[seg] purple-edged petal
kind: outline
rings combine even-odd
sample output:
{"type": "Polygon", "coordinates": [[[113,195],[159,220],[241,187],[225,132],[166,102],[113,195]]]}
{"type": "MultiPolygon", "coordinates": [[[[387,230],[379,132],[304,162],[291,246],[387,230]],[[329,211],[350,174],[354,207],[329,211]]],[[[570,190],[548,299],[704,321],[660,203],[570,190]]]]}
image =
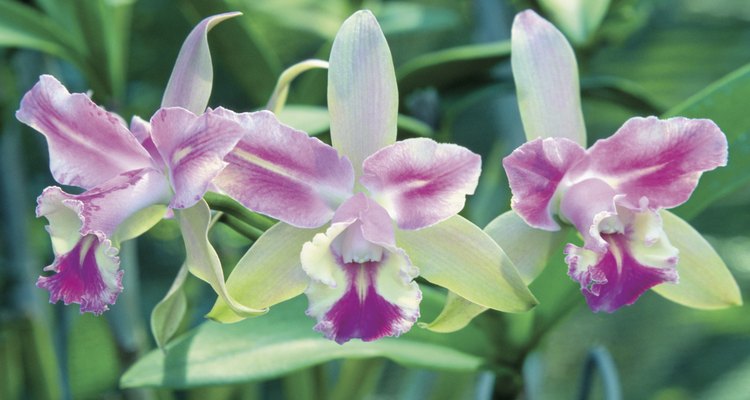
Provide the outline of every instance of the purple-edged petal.
{"type": "Polygon", "coordinates": [[[399,250],[392,252],[384,249],[379,261],[357,262],[346,263],[334,249],[333,242],[348,229],[357,229],[354,223],[335,223],[324,233],[317,234],[312,241],[305,244],[302,251],[301,258],[303,268],[312,280],[306,292],[309,302],[307,314],[314,317],[319,321],[314,328],[338,343],[343,343],[353,338],[359,338],[365,341],[371,341],[386,336],[397,336],[409,330],[419,316],[419,304],[421,300],[421,293],[414,279],[419,271],[413,266],[403,252],[399,250]]]}
{"type": "Polygon", "coordinates": [[[554,26],[531,10],[518,13],[513,24],[511,38],[511,61],[521,116],[526,136],[529,141],[541,137],[566,137],[582,146],[586,146],[586,132],[580,102],[580,94],[577,65],[574,53],[566,39],[554,26]]]}
{"type": "Polygon", "coordinates": [[[71,303],[80,304],[80,313],[91,312],[98,315],[108,310],[108,306],[115,303],[118,295],[122,290],[121,282],[123,271],[119,270],[119,259],[116,255],[118,249],[112,248],[109,240],[100,241],[95,235],[88,235],[81,238],[69,252],[57,255],[54,261],[45,271],[53,271],[52,275],[38,277],[37,286],[50,291],[50,302],[55,303],[61,300],[67,305],[71,303]]]}
{"type": "Polygon", "coordinates": [[[331,117],[331,139],[334,148],[349,158],[359,177],[362,163],[366,158],[378,150],[395,142],[398,106],[398,96],[395,73],[389,47],[376,19],[371,12],[366,10],[356,12],[343,23],[334,40],[331,50],[328,79],[328,106],[331,117]]]}
{"type": "Polygon", "coordinates": [[[202,198],[211,182],[227,164],[222,160],[236,144],[243,134],[242,126],[233,118],[227,117],[228,111],[221,109],[211,110],[199,116],[181,108],[162,108],[151,119],[153,141],[169,169],[174,195],[170,203],[171,208],[189,208],[202,198]]]}
{"type": "Polygon", "coordinates": [[[332,221],[333,223],[344,222],[350,222],[355,220],[361,224],[361,237],[367,241],[383,247],[390,247],[395,246],[395,236],[393,224],[390,216],[386,210],[377,203],[362,193],[357,193],[346,201],[337,209],[332,221]]]}
{"type": "Polygon", "coordinates": [[[616,202],[622,196],[617,196],[613,188],[600,179],[592,178],[572,185],[564,194],[561,199],[560,210],[561,217],[569,221],[576,227],[583,237],[587,248],[596,251],[604,251],[607,245],[606,241],[602,238],[601,233],[623,233],[624,227],[617,215],[616,202]]]}
{"type": "Polygon", "coordinates": [[[596,142],[588,151],[587,161],[576,166],[570,173],[574,176],[585,174],[594,174],[609,182],[616,192],[626,195],[622,203],[632,208],[638,208],[642,197],[648,197],[649,206],[653,209],[674,207],[687,201],[695,188],[702,173],[727,164],[727,139],[716,124],[709,120],[702,119],[673,118],[666,120],[660,120],[655,117],[648,118],[631,118],[611,137],[596,142]]]}
{"type": "Polygon", "coordinates": [[[42,75],[37,83],[24,97],[16,114],[18,120],[34,128],[45,136],[49,147],[51,172],[56,181],[62,184],[82,187],[87,189],[95,186],[123,172],[151,166],[151,160],[146,150],[142,147],[117,115],[110,113],[93,103],[86,94],[78,93],[70,94],[64,86],[52,76],[42,75]]]}
{"type": "Polygon", "coordinates": [[[337,207],[351,195],[354,184],[354,174],[350,162],[344,157],[340,157],[334,149],[320,141],[279,122],[271,112],[264,111],[251,114],[241,114],[236,116],[246,131],[245,136],[225,158],[228,165],[214,182],[218,187],[250,209],[274,217],[294,226],[304,228],[320,227],[331,219],[337,207]]]}
{"type": "Polygon", "coordinates": [[[207,106],[212,87],[213,71],[207,36],[209,30],[219,23],[229,18],[241,15],[238,11],[216,15],[205,18],[191,31],[182,46],[163,96],[161,107],[182,107],[196,114],[203,113],[207,106]]]}
{"type": "Polygon", "coordinates": [[[361,182],[390,213],[401,229],[419,229],[438,223],[458,213],[464,206],[466,196],[474,193],[481,169],[481,157],[463,147],[451,144],[439,144],[431,139],[419,138],[401,141],[380,150],[364,161],[361,182]]]}
{"type": "Polygon", "coordinates": [[[151,126],[150,122],[144,120],[138,116],[133,116],[130,125],[130,129],[132,133],[146,150],[152,159],[153,161],[153,166],[158,169],[164,169],[167,167],[162,158],[161,155],[155,145],[151,136],[151,126]]]}
{"type": "Polygon", "coordinates": [[[102,240],[110,238],[120,224],[138,211],[153,204],[164,203],[169,199],[170,193],[167,180],[160,172],[153,169],[142,169],[121,174],[98,186],[78,195],[72,195],[64,192],[58,187],[47,187],[38,200],[37,217],[45,216],[50,222],[49,230],[53,240],[53,245],[61,249],[69,246],[75,233],[82,235],[94,234],[102,240]],[[54,241],[60,238],[68,244],[57,246],[54,241]]]}
{"type": "Polygon", "coordinates": [[[536,228],[554,231],[561,228],[552,216],[553,212],[557,206],[555,196],[558,186],[569,169],[585,157],[585,150],[573,141],[565,138],[547,138],[530,141],[513,151],[510,155],[503,159],[503,163],[513,195],[511,202],[512,209],[531,226],[536,228]]]}
{"type": "Polygon", "coordinates": [[[581,289],[590,308],[596,312],[601,311],[612,312],[623,306],[633,304],[643,292],[656,285],[667,282],[675,283],[679,280],[675,267],[678,260],[678,250],[672,246],[662,229],[661,219],[657,213],[652,211],[636,212],[619,208],[619,214],[625,224],[625,233],[602,234],[608,246],[603,254],[569,244],[565,250],[569,276],[581,284],[581,289]]]}

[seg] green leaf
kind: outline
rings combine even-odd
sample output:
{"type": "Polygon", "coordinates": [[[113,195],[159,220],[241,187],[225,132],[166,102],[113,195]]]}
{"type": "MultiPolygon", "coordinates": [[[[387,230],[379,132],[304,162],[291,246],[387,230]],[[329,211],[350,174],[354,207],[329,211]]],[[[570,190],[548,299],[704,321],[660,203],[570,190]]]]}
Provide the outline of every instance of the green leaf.
{"type": "Polygon", "coordinates": [[[151,331],[157,345],[160,349],[164,349],[166,345],[177,331],[187,310],[187,301],[183,286],[188,275],[188,269],[184,264],[180,269],[171,287],[163,299],[156,304],[151,313],[150,319],[151,331]]]}
{"type": "MultiPolygon", "coordinates": [[[[227,280],[226,284],[228,295],[239,303],[255,309],[263,309],[302,294],[307,286],[309,279],[302,269],[300,261],[300,254],[303,244],[311,240],[316,233],[323,231],[325,227],[318,229],[302,229],[280,222],[269,229],[259,238],[237,264],[227,280]]],[[[244,316],[236,314],[221,296],[206,317],[219,322],[229,323],[241,320],[244,316]]]]}
{"type": "Polygon", "coordinates": [[[417,89],[430,86],[439,88],[448,86],[470,79],[476,79],[481,76],[489,73],[490,68],[501,62],[509,59],[510,53],[510,41],[505,41],[490,43],[462,46],[423,55],[415,58],[406,63],[398,69],[397,74],[400,90],[403,96],[417,89]]]}
{"type": "Polygon", "coordinates": [[[510,210],[502,214],[492,221],[484,230],[505,252],[514,264],[525,284],[529,284],[543,271],[551,257],[563,255],[560,249],[571,229],[566,227],[557,232],[551,232],[533,228],[527,225],[514,211],[510,210]]]}
{"type": "Polygon", "coordinates": [[[723,197],[748,184],[750,176],[747,172],[750,168],[750,118],[745,117],[747,112],[746,99],[750,98],[750,63],[711,85],[686,101],[666,113],[666,117],[677,116],[712,119],[726,135],[729,145],[729,162],[727,166],[704,174],[698,186],[688,202],[673,211],[685,219],[691,219],[716,200],[723,197]]]}
{"type": "Polygon", "coordinates": [[[18,2],[0,1],[0,46],[19,47],[34,49],[73,61],[81,54],[74,49],[79,49],[74,40],[63,28],[48,17],[34,9],[18,2]]]}
{"type": "Polygon", "coordinates": [[[291,104],[285,106],[277,115],[280,121],[297,129],[305,132],[311,136],[315,136],[327,132],[330,127],[330,118],[327,108],[320,106],[301,105],[291,104]]]}
{"type": "Polygon", "coordinates": [[[412,137],[434,137],[434,130],[427,124],[418,119],[401,114],[399,114],[397,120],[399,136],[412,137]]]}
{"type": "Polygon", "coordinates": [[[580,45],[587,43],[598,28],[606,15],[611,0],[540,0],[539,2],[543,9],[549,14],[552,19],[573,43],[580,45]]]}
{"type": "Polygon", "coordinates": [[[737,284],[724,262],[708,242],[693,228],[686,222],[679,217],[663,209],[661,215],[663,219],[664,229],[670,241],[679,251],[679,260],[677,266],[677,270],[679,274],[679,284],[662,284],[652,288],[655,292],[670,300],[686,306],[702,309],[719,309],[742,304],[741,294],[737,284]]]}
{"type": "Polygon", "coordinates": [[[113,236],[113,241],[120,243],[140,236],[154,226],[164,218],[167,212],[167,207],[164,205],[153,205],[140,210],[119,225],[113,236]]]}
{"type": "Polygon", "coordinates": [[[412,261],[420,270],[420,275],[429,281],[443,287],[476,304],[506,312],[523,312],[533,307],[537,302],[522,280],[511,261],[503,251],[488,235],[475,225],[461,216],[455,216],[435,225],[415,231],[396,230],[396,244],[405,250],[412,261]]]}
{"type": "Polygon", "coordinates": [[[220,261],[218,255],[208,239],[208,232],[211,218],[210,211],[206,202],[202,200],[195,205],[186,209],[175,209],[175,215],[179,223],[185,245],[186,253],[185,265],[192,274],[210,285],[214,290],[231,308],[234,313],[243,317],[254,316],[266,313],[268,309],[258,309],[250,308],[236,302],[228,294],[220,261]]]}
{"type": "MultiPolygon", "coordinates": [[[[336,359],[355,358],[384,357],[406,366],[451,371],[476,371],[482,367],[484,359],[474,353],[488,354],[488,339],[476,330],[467,329],[455,334],[438,334],[416,328],[399,338],[386,338],[371,342],[352,341],[342,345],[323,338],[320,333],[313,331],[315,320],[305,316],[305,300],[300,297],[273,308],[270,313],[260,318],[247,319],[235,324],[223,325],[208,321],[168,345],[166,354],[159,351],[152,351],[133,365],[121,378],[121,387],[155,386],[181,388],[276,378],[297,370],[336,359]],[[470,353],[466,349],[473,346],[470,353]]],[[[444,298],[428,288],[423,288],[424,296],[422,309],[435,309],[444,298]]]]}
{"type": "Polygon", "coordinates": [[[441,332],[445,333],[457,331],[465,327],[477,316],[488,309],[463,298],[452,292],[449,292],[443,309],[436,319],[429,323],[419,323],[420,327],[436,332],[441,332]]]}

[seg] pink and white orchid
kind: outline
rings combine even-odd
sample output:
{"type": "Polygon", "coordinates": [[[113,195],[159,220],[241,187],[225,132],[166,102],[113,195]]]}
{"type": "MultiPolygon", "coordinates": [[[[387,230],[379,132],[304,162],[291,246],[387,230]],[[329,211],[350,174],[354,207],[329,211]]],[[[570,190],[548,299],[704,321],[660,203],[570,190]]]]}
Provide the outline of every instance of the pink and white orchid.
{"type": "MultiPolygon", "coordinates": [[[[268,111],[237,116],[250,130],[226,158],[229,165],[214,181],[218,187],[252,210],[282,220],[265,233],[238,264],[227,281],[228,292],[236,301],[254,308],[264,308],[305,292],[310,303],[306,313],[318,320],[314,328],[340,344],[356,337],[368,342],[385,336],[397,336],[409,330],[419,316],[420,289],[414,280],[418,275],[485,306],[506,311],[524,311],[536,302],[498,246],[476,226],[456,215],[465,204],[465,196],[473,193],[480,173],[481,158],[467,149],[422,138],[395,142],[398,101],[395,74],[389,48],[376,20],[369,11],[360,11],[345,21],[335,39],[330,56],[328,95],[333,147],[281,123],[268,111]],[[454,241],[446,246],[443,237],[454,241]]],[[[220,299],[208,317],[225,322],[237,321],[220,299]]]]}
{"type": "Polygon", "coordinates": [[[569,276],[580,283],[582,291],[591,310],[612,312],[623,306],[633,304],[644,291],[665,282],[677,283],[679,252],[666,235],[660,210],[675,207],[687,201],[695,188],[702,173],[727,164],[727,139],[711,120],[679,118],[660,120],[654,117],[629,119],[612,137],[595,142],[589,149],[584,149],[586,137],[580,105],[576,62],[569,44],[557,29],[532,11],[525,11],[516,16],[512,34],[512,63],[522,118],[528,141],[503,160],[513,194],[512,209],[531,227],[551,231],[560,230],[560,222],[573,225],[583,237],[583,247],[568,244],[565,248],[569,276]]]}
{"type": "MultiPolygon", "coordinates": [[[[161,219],[167,210],[191,207],[202,198],[213,179],[226,165],[222,160],[242,136],[243,130],[236,121],[228,116],[231,112],[222,109],[210,110],[202,114],[208,99],[208,93],[191,93],[179,89],[189,85],[195,91],[194,79],[187,77],[201,63],[195,57],[181,54],[170,81],[173,88],[166,91],[163,105],[148,122],[134,116],[129,129],[120,117],[96,105],[86,94],[69,92],[58,80],[48,75],[41,76],[38,83],[26,94],[16,115],[19,120],[45,135],[49,147],[51,172],[57,183],[84,188],[83,194],[70,194],[55,186],[47,187],[38,199],[37,217],[46,217],[56,260],[44,269],[54,274],[38,278],[37,286],[50,291],[50,302],[79,303],[81,312],[103,313],[115,301],[122,288],[121,280],[123,272],[119,268],[118,243],[139,235],[161,219]],[[178,101],[191,109],[176,106],[175,93],[190,95],[178,101]],[[137,221],[126,223],[137,213],[137,221]],[[151,209],[148,217],[140,211],[151,209]]],[[[237,14],[223,14],[206,19],[194,29],[183,47],[183,52],[202,49],[206,33],[216,23],[237,14]]]]}

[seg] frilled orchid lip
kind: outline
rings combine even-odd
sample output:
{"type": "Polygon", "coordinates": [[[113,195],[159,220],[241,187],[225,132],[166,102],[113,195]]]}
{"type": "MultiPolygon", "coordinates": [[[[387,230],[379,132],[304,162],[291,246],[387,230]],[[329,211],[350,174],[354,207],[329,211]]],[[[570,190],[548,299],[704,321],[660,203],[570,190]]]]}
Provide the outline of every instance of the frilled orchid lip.
{"type": "Polygon", "coordinates": [[[98,315],[109,309],[109,305],[115,304],[118,295],[122,290],[122,277],[123,271],[119,269],[119,259],[116,255],[118,250],[111,247],[111,243],[107,240],[101,241],[94,235],[87,235],[77,242],[69,252],[57,256],[52,264],[44,269],[47,271],[53,271],[54,275],[38,277],[37,286],[50,291],[50,303],[55,303],[61,300],[67,305],[74,303],[80,304],[80,313],[89,312],[98,315]]]}

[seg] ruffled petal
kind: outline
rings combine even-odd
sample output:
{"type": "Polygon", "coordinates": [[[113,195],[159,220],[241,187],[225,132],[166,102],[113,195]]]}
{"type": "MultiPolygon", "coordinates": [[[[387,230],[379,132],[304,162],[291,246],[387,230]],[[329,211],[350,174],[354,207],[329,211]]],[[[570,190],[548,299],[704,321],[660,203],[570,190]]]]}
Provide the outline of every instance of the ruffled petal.
{"type": "Polygon", "coordinates": [[[166,165],[163,160],[151,137],[151,126],[150,122],[144,120],[138,116],[133,116],[130,125],[130,129],[133,134],[150,155],[152,159],[154,167],[158,169],[166,169],[166,165]]]}
{"type": "Polygon", "coordinates": [[[117,115],[106,111],[92,102],[86,94],[78,93],[70,94],[64,86],[52,76],[42,74],[39,81],[24,97],[16,114],[18,120],[34,128],[46,137],[50,155],[50,169],[55,180],[61,184],[76,186],[88,189],[98,185],[123,172],[151,166],[151,159],[146,151],[117,115]]]}
{"type": "Polygon", "coordinates": [[[202,198],[211,182],[227,164],[223,160],[227,153],[232,150],[243,133],[243,129],[236,120],[227,116],[227,111],[222,109],[210,110],[198,116],[187,110],[180,108],[162,108],[151,119],[153,141],[169,169],[174,195],[170,203],[171,208],[189,208],[202,198]]]}
{"type": "Polygon", "coordinates": [[[418,274],[417,268],[412,266],[407,256],[400,250],[394,251],[384,250],[379,261],[357,262],[346,263],[340,254],[337,254],[332,244],[345,230],[358,228],[355,223],[335,223],[324,233],[317,234],[312,241],[305,244],[302,251],[301,258],[303,268],[311,280],[306,292],[309,302],[307,314],[316,318],[318,322],[314,329],[324,334],[328,338],[342,344],[353,338],[359,338],[365,341],[371,341],[386,336],[397,336],[409,330],[419,316],[419,304],[421,300],[421,293],[414,279],[418,274]]]}
{"type": "Polygon", "coordinates": [[[512,209],[532,227],[552,231],[561,229],[552,216],[553,210],[557,205],[554,198],[559,185],[569,169],[585,157],[585,151],[581,146],[566,138],[538,139],[525,143],[503,159],[503,163],[513,195],[511,202],[512,209]]]}
{"type": "Polygon", "coordinates": [[[511,61],[518,99],[519,107],[526,136],[530,141],[539,137],[566,137],[582,146],[586,146],[586,132],[581,108],[579,82],[576,59],[572,49],[566,39],[554,26],[531,10],[518,13],[513,23],[511,38],[511,61]]]}
{"type": "Polygon", "coordinates": [[[117,297],[122,290],[122,277],[123,271],[119,270],[119,259],[116,255],[118,250],[112,247],[109,240],[100,241],[95,235],[88,235],[81,238],[69,252],[58,255],[50,266],[46,267],[44,271],[51,271],[55,273],[48,276],[40,276],[37,282],[37,286],[50,291],[50,304],[62,300],[66,306],[71,303],[80,304],[80,313],[89,312],[99,315],[108,310],[108,306],[115,303],[117,297]]]}
{"type": "Polygon", "coordinates": [[[420,138],[401,141],[380,150],[366,159],[363,164],[363,174],[360,181],[390,213],[397,222],[399,228],[413,230],[433,225],[455,215],[464,207],[466,195],[473,194],[476,187],[481,169],[481,157],[463,147],[451,144],[439,144],[431,139],[420,138]]]}
{"type": "Polygon", "coordinates": [[[633,304],[643,292],[656,285],[667,282],[676,283],[679,277],[675,268],[678,260],[678,250],[672,246],[663,231],[660,217],[657,212],[649,211],[635,212],[619,207],[618,212],[620,217],[625,223],[625,233],[605,234],[601,235],[608,245],[604,253],[599,253],[570,244],[565,248],[566,260],[569,266],[568,275],[581,284],[581,289],[590,308],[596,312],[601,311],[612,312],[623,306],[633,304]]]}
{"type": "Polygon", "coordinates": [[[257,113],[236,115],[247,133],[225,159],[228,165],[215,181],[218,187],[250,209],[281,220],[296,227],[307,228],[320,227],[331,219],[337,207],[351,195],[354,184],[354,172],[347,158],[339,156],[336,150],[322,142],[290,127],[280,123],[271,112],[263,111],[257,113]]]}
{"type": "Polygon", "coordinates": [[[562,196],[560,208],[561,217],[571,222],[578,230],[584,238],[586,248],[596,251],[602,252],[606,249],[607,243],[601,236],[601,232],[608,233],[624,233],[624,227],[617,215],[616,202],[620,200],[621,196],[617,196],[614,190],[605,182],[599,179],[593,178],[572,185],[562,196]]]}
{"type": "Polygon", "coordinates": [[[331,124],[330,128],[333,147],[349,158],[359,176],[363,161],[378,150],[395,142],[398,110],[398,96],[395,72],[389,47],[376,19],[370,11],[364,10],[355,13],[344,22],[334,40],[331,51],[328,78],[328,106],[331,117],[331,124]]]}
{"type": "Polygon", "coordinates": [[[647,197],[652,209],[674,207],[687,201],[695,188],[702,173],[727,164],[727,141],[725,136],[713,121],[702,119],[672,118],[667,120],[660,120],[655,117],[648,118],[631,118],[611,137],[598,141],[589,149],[586,161],[576,166],[571,172],[572,177],[594,174],[605,180],[619,193],[626,194],[622,203],[632,208],[638,208],[642,197],[647,197]]]}

